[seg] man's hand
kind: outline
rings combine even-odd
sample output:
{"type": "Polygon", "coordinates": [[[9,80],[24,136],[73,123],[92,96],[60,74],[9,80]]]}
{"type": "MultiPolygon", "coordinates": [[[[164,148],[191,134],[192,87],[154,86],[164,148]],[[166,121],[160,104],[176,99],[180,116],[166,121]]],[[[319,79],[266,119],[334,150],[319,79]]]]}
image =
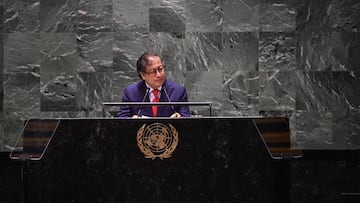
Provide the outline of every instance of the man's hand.
{"type": "Polygon", "coordinates": [[[182,116],[178,113],[176,112],[169,117],[171,118],[180,118],[182,116]]]}

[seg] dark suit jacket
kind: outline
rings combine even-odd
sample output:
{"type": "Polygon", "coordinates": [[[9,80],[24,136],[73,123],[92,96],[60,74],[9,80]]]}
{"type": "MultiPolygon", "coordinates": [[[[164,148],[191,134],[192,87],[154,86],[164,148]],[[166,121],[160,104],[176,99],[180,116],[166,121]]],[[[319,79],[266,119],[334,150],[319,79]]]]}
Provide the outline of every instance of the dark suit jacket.
{"type": "MultiPolygon", "coordinates": [[[[170,80],[165,80],[164,84],[161,90],[161,94],[159,102],[186,102],[188,101],[186,89],[182,86],[170,80]],[[165,92],[165,88],[169,97],[168,98],[165,92]]],[[[142,102],[144,98],[144,102],[150,102],[149,97],[150,92],[145,96],[147,88],[144,80],[136,83],[130,85],[125,88],[122,98],[122,102],[142,102]]],[[[147,116],[151,117],[152,113],[151,106],[145,106],[141,107],[137,106],[121,106],[118,112],[118,117],[130,117],[134,115],[138,115],[138,113],[143,116],[147,116]]],[[[190,117],[190,112],[188,106],[158,106],[157,117],[168,117],[175,112],[180,113],[182,117],[190,117]]]]}

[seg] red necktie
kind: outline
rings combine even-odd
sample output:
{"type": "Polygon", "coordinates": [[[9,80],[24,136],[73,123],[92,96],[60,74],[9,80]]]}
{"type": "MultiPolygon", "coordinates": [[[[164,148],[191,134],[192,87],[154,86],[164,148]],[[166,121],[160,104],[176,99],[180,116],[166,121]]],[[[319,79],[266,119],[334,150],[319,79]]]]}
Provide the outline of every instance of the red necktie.
{"type": "MultiPolygon", "coordinates": [[[[153,96],[154,94],[154,100],[153,98],[152,102],[159,102],[159,97],[158,95],[159,91],[158,89],[154,89],[153,91],[152,89],[153,96]]],[[[152,109],[153,117],[156,117],[157,115],[157,108],[159,107],[155,106],[152,106],[152,109]]]]}

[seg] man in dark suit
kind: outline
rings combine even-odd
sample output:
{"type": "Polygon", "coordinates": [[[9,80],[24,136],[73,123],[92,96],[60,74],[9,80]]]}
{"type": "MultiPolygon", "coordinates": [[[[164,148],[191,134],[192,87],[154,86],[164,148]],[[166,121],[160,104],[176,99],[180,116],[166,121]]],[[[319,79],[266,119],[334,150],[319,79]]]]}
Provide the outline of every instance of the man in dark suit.
{"type": "MultiPolygon", "coordinates": [[[[170,80],[166,79],[165,69],[161,58],[156,53],[146,52],[140,56],[137,62],[137,71],[142,81],[130,85],[125,88],[122,98],[122,102],[188,102],[187,93],[185,87],[170,80]]],[[[119,108],[118,115],[120,117],[143,117],[141,116],[150,117],[170,117],[174,118],[181,117],[190,117],[189,106],[172,106],[123,106],[119,108]]]]}

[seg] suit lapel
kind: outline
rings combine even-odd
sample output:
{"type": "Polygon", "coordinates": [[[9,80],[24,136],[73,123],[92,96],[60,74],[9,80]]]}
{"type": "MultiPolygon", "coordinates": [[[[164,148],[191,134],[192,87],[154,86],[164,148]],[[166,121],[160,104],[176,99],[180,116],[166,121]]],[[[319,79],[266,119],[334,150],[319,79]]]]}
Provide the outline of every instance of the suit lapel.
{"type": "Polygon", "coordinates": [[[147,88],[145,82],[146,81],[142,81],[139,83],[138,90],[139,88],[138,92],[140,92],[140,94],[138,98],[139,102],[142,102],[144,98],[144,103],[145,102],[149,102],[150,101],[149,96],[150,92],[147,92],[146,94],[147,88]],[[145,100],[144,97],[144,95],[145,96],[145,100]]]}

